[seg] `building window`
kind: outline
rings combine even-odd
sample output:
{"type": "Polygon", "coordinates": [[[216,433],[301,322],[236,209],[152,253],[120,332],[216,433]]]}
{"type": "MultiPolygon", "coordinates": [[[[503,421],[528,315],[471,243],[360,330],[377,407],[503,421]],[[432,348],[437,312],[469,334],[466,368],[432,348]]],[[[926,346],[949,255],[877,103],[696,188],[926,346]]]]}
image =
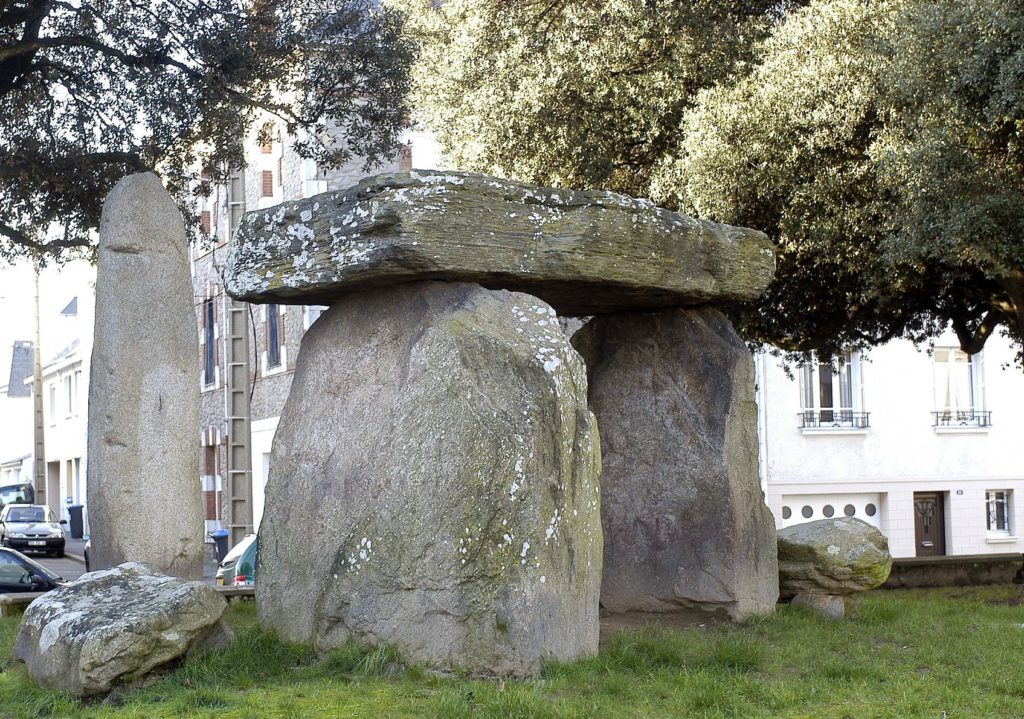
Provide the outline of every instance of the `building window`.
{"type": "Polygon", "coordinates": [[[208,210],[203,210],[200,214],[200,225],[203,233],[207,236],[211,236],[211,212],[208,210]]]}
{"type": "Polygon", "coordinates": [[[49,383],[49,411],[51,424],[55,424],[56,420],[57,392],[55,383],[49,383]]]}
{"type": "Polygon", "coordinates": [[[261,145],[261,154],[272,154],[273,146],[271,142],[268,142],[261,145]]]}
{"type": "Polygon", "coordinates": [[[801,429],[831,428],[862,429],[869,427],[868,413],[862,411],[860,380],[861,373],[858,353],[846,353],[836,358],[835,362],[819,361],[812,352],[800,366],[801,429]]]}
{"type": "Polygon", "coordinates": [[[236,171],[229,177],[227,189],[227,194],[229,225],[228,232],[229,237],[233,236],[235,230],[240,223],[245,209],[245,200],[244,177],[242,172],[236,171]]]}
{"type": "Polygon", "coordinates": [[[934,390],[934,402],[933,425],[937,427],[955,427],[959,426],[986,427],[991,424],[991,413],[984,410],[984,402],[983,379],[981,369],[981,355],[969,355],[956,347],[935,348],[933,356],[934,390]]]}
{"type": "Polygon", "coordinates": [[[987,528],[988,532],[1010,534],[1010,498],[1011,492],[1007,490],[988,490],[986,494],[987,518],[987,528]]]}
{"type": "Polygon", "coordinates": [[[263,170],[261,173],[261,197],[272,197],[274,193],[273,190],[273,171],[269,170],[263,170]]]}
{"type": "Polygon", "coordinates": [[[73,382],[72,375],[69,374],[64,376],[62,380],[64,388],[66,415],[69,418],[72,414],[74,409],[73,394],[73,382]]]}
{"type": "Polygon", "coordinates": [[[216,352],[214,304],[213,298],[204,300],[203,307],[203,324],[204,342],[203,365],[203,384],[207,386],[215,384],[216,378],[216,352]]]}
{"type": "Polygon", "coordinates": [[[74,373],[74,384],[73,393],[75,410],[77,414],[81,401],[80,389],[82,378],[82,371],[77,369],[74,373]]]}
{"type": "Polygon", "coordinates": [[[266,319],[267,369],[278,368],[281,364],[280,339],[280,315],[279,306],[275,304],[268,304],[266,307],[266,319]]]}

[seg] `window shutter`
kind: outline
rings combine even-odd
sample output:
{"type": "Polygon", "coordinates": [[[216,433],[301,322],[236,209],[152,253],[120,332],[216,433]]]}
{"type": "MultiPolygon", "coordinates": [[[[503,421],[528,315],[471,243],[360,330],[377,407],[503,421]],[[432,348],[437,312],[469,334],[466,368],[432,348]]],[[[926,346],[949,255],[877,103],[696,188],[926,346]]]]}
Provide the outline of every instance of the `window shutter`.
{"type": "Polygon", "coordinates": [[[264,197],[273,197],[273,171],[265,170],[261,172],[261,195],[264,197]]]}
{"type": "Polygon", "coordinates": [[[412,148],[411,144],[403,146],[400,150],[399,165],[399,171],[410,171],[413,166],[412,148]]]}
{"type": "Polygon", "coordinates": [[[205,210],[200,213],[200,225],[204,234],[208,236],[211,234],[211,214],[209,210],[205,210]]]}

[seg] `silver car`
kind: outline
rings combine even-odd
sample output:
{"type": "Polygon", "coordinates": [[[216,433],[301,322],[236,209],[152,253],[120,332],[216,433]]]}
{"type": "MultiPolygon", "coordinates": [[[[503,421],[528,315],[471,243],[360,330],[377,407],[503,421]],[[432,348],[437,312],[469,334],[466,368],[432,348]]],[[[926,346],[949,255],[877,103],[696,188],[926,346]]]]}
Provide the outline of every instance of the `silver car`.
{"type": "Polygon", "coordinates": [[[63,526],[67,520],[58,519],[52,509],[44,505],[20,504],[6,504],[0,512],[0,545],[13,548],[23,552],[35,551],[55,554],[63,558],[65,549],[65,538],[63,526]]]}

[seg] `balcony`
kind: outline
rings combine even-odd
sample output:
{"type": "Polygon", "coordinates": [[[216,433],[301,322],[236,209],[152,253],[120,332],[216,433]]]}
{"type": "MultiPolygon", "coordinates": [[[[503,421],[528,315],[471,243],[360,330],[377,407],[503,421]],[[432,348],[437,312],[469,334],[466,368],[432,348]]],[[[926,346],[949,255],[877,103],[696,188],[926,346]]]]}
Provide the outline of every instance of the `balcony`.
{"type": "Polygon", "coordinates": [[[799,413],[800,423],[799,429],[804,433],[813,433],[819,430],[823,432],[849,432],[864,433],[870,426],[869,417],[870,413],[841,409],[820,409],[818,410],[806,410],[799,413]]]}
{"type": "Polygon", "coordinates": [[[963,410],[932,411],[933,427],[936,431],[959,431],[986,430],[992,426],[991,411],[963,410]]]}

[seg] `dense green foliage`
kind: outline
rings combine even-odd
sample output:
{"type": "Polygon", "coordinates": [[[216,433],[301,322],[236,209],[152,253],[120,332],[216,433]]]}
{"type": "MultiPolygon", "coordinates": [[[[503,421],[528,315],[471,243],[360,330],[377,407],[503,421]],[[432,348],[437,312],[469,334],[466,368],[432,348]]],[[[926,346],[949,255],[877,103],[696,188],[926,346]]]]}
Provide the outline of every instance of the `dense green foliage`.
{"type": "Polygon", "coordinates": [[[409,30],[419,42],[421,53],[415,71],[415,105],[459,166],[530,182],[582,188],[607,187],[629,194],[644,195],[653,169],[679,145],[682,119],[698,91],[725,79],[750,59],[754,42],[765,36],[781,6],[780,0],[697,0],[690,2],[653,2],[642,0],[514,0],[508,3],[485,0],[388,0],[409,15],[409,30]]]}
{"type": "Polygon", "coordinates": [[[17,623],[15,618],[0,619],[0,715],[5,719],[84,719],[206,717],[221,719],[305,719],[421,717],[435,719],[584,719],[672,717],[846,717],[853,718],[1020,717],[1024,691],[1015,668],[1024,642],[1020,622],[1021,586],[969,589],[870,592],[861,599],[857,618],[836,622],[785,606],[773,616],[744,627],[710,625],[704,628],[628,630],[606,638],[599,656],[549,667],[535,681],[505,682],[435,674],[404,665],[393,651],[346,646],[320,657],[301,647],[286,645],[255,627],[252,604],[233,604],[227,615],[236,630],[236,641],[225,651],[189,658],[182,666],[146,685],[123,691],[103,701],[81,703],[68,696],[34,687],[20,665],[8,663],[17,623]]]}
{"type": "Polygon", "coordinates": [[[79,3],[44,0],[0,0],[0,258],[38,249],[53,255],[68,247],[85,246],[98,222],[101,201],[116,181],[131,172],[157,168],[167,185],[183,199],[201,167],[215,181],[242,163],[242,141],[260,112],[279,119],[292,132],[305,136],[301,151],[326,165],[337,165],[356,155],[379,157],[397,152],[397,135],[407,115],[404,100],[412,55],[396,13],[376,10],[373,0],[88,0],[79,3]],[[347,129],[343,136],[324,132],[330,125],[347,129]],[[50,224],[60,225],[63,235],[52,237],[50,224]]]}
{"type": "Polygon", "coordinates": [[[737,317],[746,336],[796,350],[864,346],[902,335],[923,340],[953,323],[964,349],[974,352],[1001,325],[1019,342],[1024,336],[1024,6],[1022,0],[877,0],[815,0],[805,3],[665,3],[634,0],[493,3],[482,0],[435,4],[422,0],[392,0],[410,12],[409,26],[424,50],[415,71],[415,103],[458,165],[529,181],[579,187],[600,187],[642,196],[696,215],[766,230],[780,246],[778,277],[758,308],[737,317]]]}

